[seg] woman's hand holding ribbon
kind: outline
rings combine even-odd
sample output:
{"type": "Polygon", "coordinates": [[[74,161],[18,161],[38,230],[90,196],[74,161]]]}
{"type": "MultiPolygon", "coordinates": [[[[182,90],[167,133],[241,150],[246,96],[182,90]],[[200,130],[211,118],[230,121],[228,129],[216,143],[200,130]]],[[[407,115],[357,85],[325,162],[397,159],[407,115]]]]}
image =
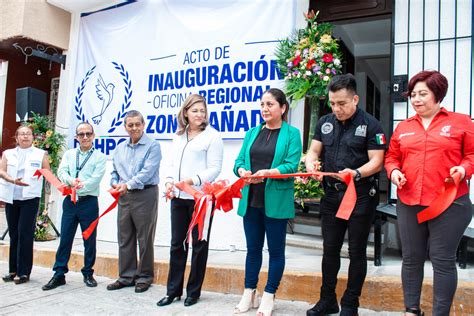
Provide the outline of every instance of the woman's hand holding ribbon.
{"type": "Polygon", "coordinates": [[[452,179],[452,178],[457,171],[460,175],[460,181],[464,179],[466,172],[464,167],[460,166],[455,166],[450,169],[450,176],[452,177],[447,179],[452,179]]]}
{"type": "Polygon", "coordinates": [[[391,174],[391,182],[395,185],[396,185],[398,189],[400,189],[405,185],[407,181],[404,174],[398,169],[394,169],[391,174]]]}
{"type": "Polygon", "coordinates": [[[166,190],[165,193],[164,198],[165,196],[166,200],[170,200],[175,198],[174,189],[174,184],[171,182],[167,182],[165,185],[166,190]]]}

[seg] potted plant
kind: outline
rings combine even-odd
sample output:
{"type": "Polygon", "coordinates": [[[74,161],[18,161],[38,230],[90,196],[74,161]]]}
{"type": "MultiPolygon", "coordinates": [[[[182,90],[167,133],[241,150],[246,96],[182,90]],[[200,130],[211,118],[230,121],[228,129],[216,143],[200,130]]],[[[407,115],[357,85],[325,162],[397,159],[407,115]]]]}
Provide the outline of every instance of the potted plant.
{"type": "MultiPolygon", "coordinates": [[[[300,178],[296,177],[294,181],[295,185],[295,202],[299,208],[301,208],[304,212],[308,212],[310,208],[309,206],[312,206],[319,203],[320,199],[324,194],[323,187],[322,189],[321,183],[312,177],[304,178],[300,178]]],[[[298,172],[303,173],[307,172],[305,165],[305,155],[304,153],[298,167],[298,172]]]]}
{"type": "MultiPolygon", "coordinates": [[[[61,158],[63,150],[65,146],[65,136],[59,133],[54,130],[54,124],[52,118],[48,116],[43,116],[33,113],[32,116],[27,123],[33,130],[34,139],[33,141],[33,145],[48,152],[49,162],[53,173],[56,174],[61,158]]],[[[44,186],[40,202],[38,215],[37,216],[35,234],[35,240],[40,241],[50,240],[55,238],[49,233],[51,226],[55,231],[57,235],[58,232],[48,215],[48,210],[47,206],[50,193],[50,185],[46,182],[44,186]]]]}

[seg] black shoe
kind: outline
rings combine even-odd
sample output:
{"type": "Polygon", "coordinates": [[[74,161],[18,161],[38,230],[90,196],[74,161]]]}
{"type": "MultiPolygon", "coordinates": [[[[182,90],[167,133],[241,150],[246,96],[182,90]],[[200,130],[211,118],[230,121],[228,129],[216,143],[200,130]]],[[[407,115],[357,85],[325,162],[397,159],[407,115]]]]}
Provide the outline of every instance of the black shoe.
{"type": "Polygon", "coordinates": [[[406,312],[411,313],[417,315],[425,316],[424,315],[424,311],[423,313],[420,309],[406,308],[406,312]]]}
{"type": "Polygon", "coordinates": [[[148,290],[150,286],[150,284],[144,283],[137,283],[135,286],[135,291],[136,293],[140,293],[144,292],[148,290]]]}
{"type": "Polygon", "coordinates": [[[5,274],[2,278],[4,282],[10,282],[14,281],[15,276],[16,278],[16,273],[14,272],[10,272],[12,273],[5,274]]]}
{"type": "Polygon", "coordinates": [[[185,301],[184,302],[184,306],[191,306],[197,303],[199,299],[199,298],[190,297],[186,297],[185,301]]]}
{"type": "Polygon", "coordinates": [[[92,287],[97,287],[97,282],[94,278],[93,275],[84,275],[83,280],[83,282],[87,285],[85,286],[92,287]]]}
{"type": "Polygon", "coordinates": [[[358,308],[355,307],[341,306],[341,311],[340,316],[358,316],[358,308]]]}
{"type": "Polygon", "coordinates": [[[21,284],[25,283],[29,281],[29,275],[23,275],[19,276],[20,277],[14,279],[14,283],[17,284],[21,284]]]}
{"type": "Polygon", "coordinates": [[[161,299],[161,300],[157,302],[157,306],[166,306],[172,303],[175,299],[176,298],[178,302],[181,298],[181,296],[166,296],[161,299]]]}
{"type": "Polygon", "coordinates": [[[121,283],[121,282],[117,280],[113,283],[108,285],[107,288],[109,291],[121,289],[125,287],[129,287],[134,285],[134,283],[128,284],[121,283]]]}
{"type": "Polygon", "coordinates": [[[309,310],[307,310],[306,315],[309,316],[322,316],[328,314],[338,313],[339,311],[339,307],[337,301],[321,300],[319,301],[318,301],[314,307],[309,310]]]}
{"type": "Polygon", "coordinates": [[[66,284],[65,277],[63,276],[53,276],[49,282],[41,288],[45,291],[50,290],[57,288],[59,286],[65,285],[66,284]]]}

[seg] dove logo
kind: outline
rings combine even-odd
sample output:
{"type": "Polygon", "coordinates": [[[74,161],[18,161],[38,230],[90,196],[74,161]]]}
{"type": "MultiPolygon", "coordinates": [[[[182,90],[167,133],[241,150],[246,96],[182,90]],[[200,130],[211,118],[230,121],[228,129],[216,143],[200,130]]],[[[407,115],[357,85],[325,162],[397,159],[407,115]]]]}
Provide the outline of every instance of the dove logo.
{"type": "Polygon", "coordinates": [[[92,118],[92,120],[97,126],[101,122],[102,116],[105,112],[111,103],[113,99],[114,95],[114,91],[115,85],[111,83],[106,84],[101,74],[100,73],[98,78],[96,86],[96,91],[97,97],[101,102],[100,113],[92,118]]]}
{"type": "Polygon", "coordinates": [[[116,62],[112,62],[113,67],[121,78],[120,82],[124,84],[123,89],[112,82],[115,82],[110,73],[98,72],[97,79],[95,82],[93,74],[96,69],[95,65],[89,69],[77,88],[77,93],[75,97],[75,116],[80,121],[89,121],[87,114],[91,114],[91,120],[96,125],[101,125],[110,124],[107,130],[108,134],[114,132],[117,127],[121,126],[131,104],[132,90],[132,81],[128,72],[123,65],[116,62]],[[87,102],[88,108],[83,109],[82,98],[86,92],[89,102],[87,102]],[[87,89],[87,82],[94,82],[95,89],[87,89]],[[116,91],[124,91],[124,97],[119,96],[115,97],[116,91]],[[118,111],[112,115],[110,108],[118,108],[118,111]],[[123,100],[121,106],[118,100],[123,100]],[[111,122],[108,122],[107,118],[111,118],[111,122]]]}

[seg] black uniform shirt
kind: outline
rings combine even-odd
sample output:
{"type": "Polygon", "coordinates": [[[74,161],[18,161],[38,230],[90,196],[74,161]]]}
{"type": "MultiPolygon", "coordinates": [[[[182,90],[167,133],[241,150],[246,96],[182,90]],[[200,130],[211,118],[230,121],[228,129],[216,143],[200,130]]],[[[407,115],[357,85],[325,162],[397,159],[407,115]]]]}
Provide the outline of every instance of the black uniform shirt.
{"type": "Polygon", "coordinates": [[[318,121],[313,138],[323,143],[323,150],[320,158],[322,161],[322,170],[328,172],[337,172],[346,168],[357,169],[369,161],[368,154],[368,150],[384,150],[386,147],[386,139],[384,133],[378,120],[371,115],[358,108],[353,116],[343,123],[337,120],[336,116],[332,113],[324,116],[318,121]]]}

